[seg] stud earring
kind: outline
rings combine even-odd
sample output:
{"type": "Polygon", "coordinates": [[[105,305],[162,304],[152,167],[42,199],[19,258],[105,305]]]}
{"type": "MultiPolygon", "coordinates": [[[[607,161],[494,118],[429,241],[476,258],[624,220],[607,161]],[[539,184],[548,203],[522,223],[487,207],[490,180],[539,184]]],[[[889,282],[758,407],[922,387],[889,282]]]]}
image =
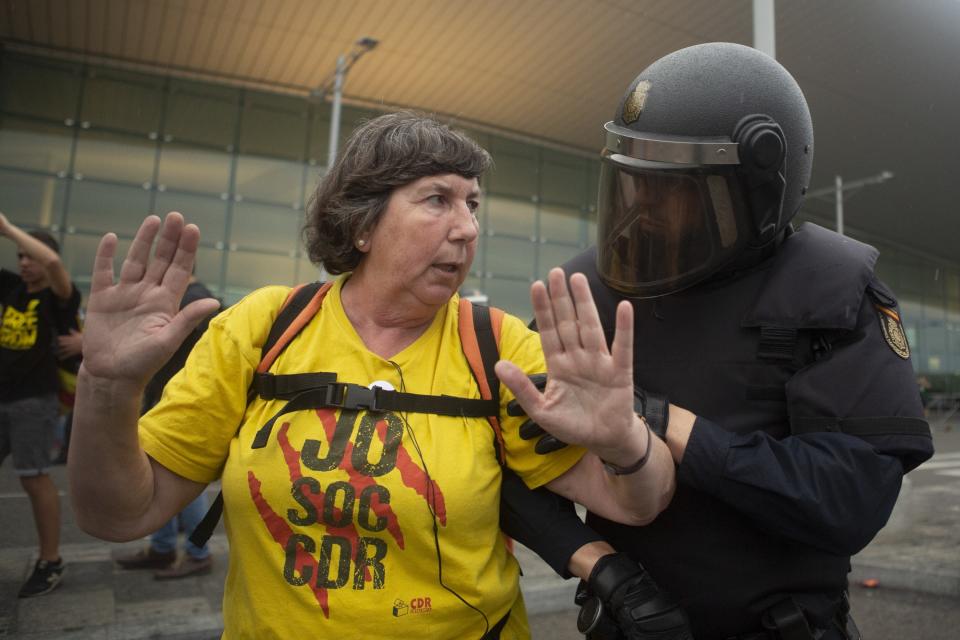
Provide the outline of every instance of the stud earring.
{"type": "Polygon", "coordinates": [[[366,241],[362,239],[359,239],[357,243],[358,247],[363,247],[366,243],[366,241]]]}

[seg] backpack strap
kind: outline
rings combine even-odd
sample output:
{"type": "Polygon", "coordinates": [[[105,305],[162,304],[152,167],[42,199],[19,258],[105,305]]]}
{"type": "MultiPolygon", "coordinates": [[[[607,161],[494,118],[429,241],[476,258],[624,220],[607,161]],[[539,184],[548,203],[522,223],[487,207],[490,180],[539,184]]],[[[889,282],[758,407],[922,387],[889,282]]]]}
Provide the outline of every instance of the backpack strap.
{"type": "MultiPolygon", "coordinates": [[[[291,290],[281,307],[261,350],[261,359],[248,390],[247,403],[251,402],[262,388],[276,391],[276,377],[268,373],[269,368],[279,355],[319,309],[326,294],[332,286],[334,282],[315,282],[300,285],[291,290]]],[[[220,490],[201,521],[189,536],[190,543],[202,548],[208,541],[222,516],[223,508],[223,496],[220,490]]],[[[307,382],[303,377],[309,377],[311,382],[331,376],[336,379],[335,374],[299,374],[295,376],[300,383],[307,382]]]]}
{"type": "Polygon", "coordinates": [[[269,369],[277,358],[294,338],[318,312],[326,295],[334,283],[332,281],[327,283],[315,282],[298,286],[291,290],[284,302],[275,320],[261,349],[261,360],[256,370],[248,392],[248,404],[258,395],[266,399],[271,399],[295,393],[299,389],[304,389],[336,380],[335,374],[327,373],[309,373],[278,376],[269,373],[269,369]]]}
{"type": "MultiPolygon", "coordinates": [[[[458,326],[462,348],[478,385],[482,399],[495,401],[499,410],[500,382],[494,370],[494,365],[499,359],[499,343],[504,312],[498,308],[472,304],[469,300],[461,298],[459,304],[459,321],[458,326]]],[[[498,412],[486,416],[493,430],[496,458],[501,465],[505,464],[504,445],[498,412]]]]}

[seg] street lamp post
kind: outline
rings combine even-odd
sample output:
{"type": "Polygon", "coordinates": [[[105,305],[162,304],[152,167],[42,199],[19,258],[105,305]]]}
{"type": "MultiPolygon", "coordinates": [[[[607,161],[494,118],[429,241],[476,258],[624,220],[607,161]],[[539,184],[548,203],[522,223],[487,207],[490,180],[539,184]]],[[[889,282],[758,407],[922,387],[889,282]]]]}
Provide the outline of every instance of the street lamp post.
{"type": "Polygon", "coordinates": [[[372,50],[379,44],[379,40],[369,37],[364,37],[356,42],[352,51],[339,55],[334,73],[328,77],[320,88],[311,92],[313,96],[322,99],[332,91],[330,132],[329,137],[327,171],[333,166],[337,156],[340,126],[342,91],[346,76],[352,66],[367,52],[372,50]]]}
{"type": "Polygon", "coordinates": [[[835,207],[836,229],[840,235],[844,235],[843,212],[843,180],[841,175],[835,175],[835,207]]]}
{"type": "Polygon", "coordinates": [[[839,175],[835,175],[835,183],[833,187],[826,187],[806,193],[807,198],[820,198],[832,194],[835,200],[835,207],[836,229],[840,235],[844,235],[844,218],[843,205],[845,192],[857,190],[866,186],[883,183],[893,178],[894,174],[889,171],[884,171],[879,174],[869,177],[847,182],[839,175]]]}
{"type": "Polygon", "coordinates": [[[328,158],[327,167],[329,172],[335,161],[338,149],[343,82],[346,74],[346,59],[344,53],[338,56],[336,68],[334,75],[333,97],[331,105],[331,113],[330,128],[328,146],[328,158]]]}

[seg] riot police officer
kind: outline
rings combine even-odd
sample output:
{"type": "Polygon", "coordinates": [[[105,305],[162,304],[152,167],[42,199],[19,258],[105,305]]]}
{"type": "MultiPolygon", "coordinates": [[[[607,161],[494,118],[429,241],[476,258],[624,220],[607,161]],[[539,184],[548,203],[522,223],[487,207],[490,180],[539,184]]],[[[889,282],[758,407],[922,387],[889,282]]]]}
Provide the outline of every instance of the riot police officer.
{"type": "MultiPolygon", "coordinates": [[[[759,51],[738,44],[712,43],[681,49],[654,62],[630,84],[612,122],[606,123],[601,163],[597,245],[564,265],[565,273],[586,273],[609,340],[613,337],[616,305],[627,298],[634,307],[634,378],[647,423],[667,442],[676,463],[678,487],[670,506],[650,525],[630,528],[588,513],[588,525],[622,553],[597,565],[589,583],[605,584],[614,572],[632,585],[650,577],[686,611],[695,638],[857,638],[845,595],[851,558],[887,523],[904,475],[933,454],[932,441],[915,386],[909,351],[895,296],[874,274],[877,249],[808,223],[794,230],[790,223],[800,208],[810,178],[814,144],[811,117],[802,91],[783,66],[759,51]]],[[[596,539],[562,509],[552,506],[529,517],[552,519],[548,529],[532,524],[514,526],[522,541],[561,569],[578,546],[596,539]],[[538,530],[555,532],[548,542],[523,533],[538,530]]],[[[615,621],[623,637],[649,637],[627,627],[642,607],[611,596],[615,589],[602,588],[599,617],[593,601],[584,624],[615,621]]],[[[543,449],[561,445],[547,436],[538,445],[543,449]]]]}

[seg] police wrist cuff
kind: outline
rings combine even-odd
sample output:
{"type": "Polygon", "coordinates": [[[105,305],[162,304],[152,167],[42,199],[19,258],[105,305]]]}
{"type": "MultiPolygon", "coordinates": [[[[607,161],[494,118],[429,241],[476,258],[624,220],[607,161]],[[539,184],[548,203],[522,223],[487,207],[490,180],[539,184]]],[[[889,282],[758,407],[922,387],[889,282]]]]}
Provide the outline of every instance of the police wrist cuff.
{"type": "Polygon", "coordinates": [[[669,401],[667,397],[663,395],[648,392],[644,392],[643,415],[647,422],[651,432],[664,441],[666,441],[666,433],[669,421],[669,401]]]}
{"type": "Polygon", "coordinates": [[[634,387],[634,411],[645,419],[651,432],[656,435],[662,440],[666,441],[666,434],[669,418],[669,400],[665,395],[649,392],[639,387],[634,387]]]}
{"type": "Polygon", "coordinates": [[[646,448],[642,456],[634,463],[626,467],[619,466],[601,459],[605,470],[610,474],[619,476],[632,474],[640,470],[647,462],[651,453],[653,436],[647,421],[643,418],[640,419],[645,428],[647,435],[647,441],[646,448]]]}

